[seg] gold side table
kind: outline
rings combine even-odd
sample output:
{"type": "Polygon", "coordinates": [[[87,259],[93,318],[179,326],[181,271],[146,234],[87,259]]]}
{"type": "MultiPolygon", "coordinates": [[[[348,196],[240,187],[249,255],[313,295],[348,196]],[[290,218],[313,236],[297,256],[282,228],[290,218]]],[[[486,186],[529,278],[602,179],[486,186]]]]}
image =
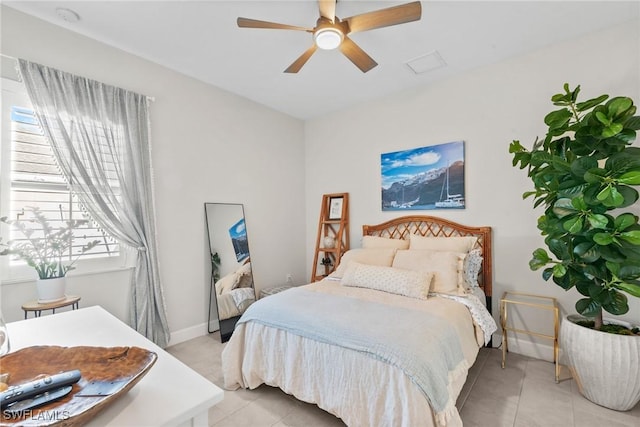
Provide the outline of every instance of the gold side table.
{"type": "Polygon", "coordinates": [[[555,380],[558,384],[560,373],[558,336],[559,326],[559,309],[555,298],[537,295],[506,291],[500,301],[500,319],[502,331],[502,368],[505,368],[506,354],[508,351],[508,339],[507,332],[510,331],[536,336],[541,338],[553,340],[553,349],[555,369],[555,380]],[[539,309],[551,311],[554,317],[554,330],[552,335],[515,328],[508,325],[508,304],[528,306],[539,309]]]}

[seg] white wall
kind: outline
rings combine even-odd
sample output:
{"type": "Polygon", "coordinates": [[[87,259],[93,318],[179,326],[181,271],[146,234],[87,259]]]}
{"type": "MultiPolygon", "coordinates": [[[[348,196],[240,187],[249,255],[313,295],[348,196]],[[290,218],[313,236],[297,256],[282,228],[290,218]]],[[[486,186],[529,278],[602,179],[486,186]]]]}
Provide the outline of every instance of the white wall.
{"type": "MultiPolygon", "coordinates": [[[[302,122],[245,99],[134,56],[3,6],[1,10],[2,54],[27,59],[154,97],[151,109],[152,160],[155,172],[154,178],[160,265],[170,326],[173,342],[205,333],[209,291],[209,256],[204,213],[204,202],[244,203],[246,218],[257,290],[285,283],[287,273],[292,273],[295,283],[301,283],[307,278],[305,267],[304,215],[295,214],[304,210],[304,150],[302,122]]],[[[73,290],[82,295],[81,306],[101,303],[120,318],[126,317],[128,297],[127,273],[73,277],[73,290]]],[[[7,321],[22,319],[21,304],[34,297],[34,283],[3,284],[1,307],[7,321]]]]}
{"type": "MultiPolygon", "coordinates": [[[[640,23],[636,22],[546,48],[522,57],[478,69],[443,82],[392,96],[313,120],[305,122],[306,166],[307,245],[307,260],[311,260],[316,231],[312,218],[317,217],[322,193],[350,192],[351,247],[360,247],[361,225],[378,223],[402,215],[398,212],[382,212],[380,190],[380,154],[459,140],[465,140],[466,210],[410,212],[437,215],[466,224],[493,226],[494,268],[493,313],[497,320],[497,304],[504,291],[513,290],[558,297],[564,312],[575,312],[574,303],[578,294],[575,290],[566,293],[558,287],[543,281],[539,272],[529,271],[528,264],[532,250],[544,243],[536,230],[536,221],[540,213],[533,211],[531,199],[521,200],[522,193],[533,188],[524,171],[511,167],[512,156],[508,153],[509,143],[516,138],[529,147],[537,135],[545,136],[544,116],[554,108],[550,101],[551,95],[562,92],[563,83],[580,84],[585,98],[605,93],[630,96],[640,105],[640,23]]],[[[640,301],[635,299],[626,318],[640,323],[640,301]]],[[[533,322],[529,327],[539,326],[533,322]]]]}

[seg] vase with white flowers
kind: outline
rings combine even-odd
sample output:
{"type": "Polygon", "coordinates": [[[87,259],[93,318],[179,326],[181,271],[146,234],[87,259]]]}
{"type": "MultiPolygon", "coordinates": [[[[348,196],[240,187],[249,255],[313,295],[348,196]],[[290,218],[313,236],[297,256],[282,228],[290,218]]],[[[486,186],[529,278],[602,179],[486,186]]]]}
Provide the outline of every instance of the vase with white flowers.
{"type": "Polygon", "coordinates": [[[3,244],[0,239],[0,246],[4,247],[0,255],[14,255],[36,270],[38,277],[37,284],[38,302],[45,303],[61,300],[65,298],[66,284],[66,275],[74,266],[79,257],[99,244],[99,240],[90,241],[76,249],[74,254],[70,255],[73,247],[74,231],[88,223],[87,219],[73,220],[64,220],[62,225],[57,228],[52,227],[46,216],[36,207],[29,207],[24,209],[30,213],[30,218],[15,220],[10,220],[6,217],[0,218],[0,222],[7,224],[19,231],[25,238],[10,240],[3,244]]]}

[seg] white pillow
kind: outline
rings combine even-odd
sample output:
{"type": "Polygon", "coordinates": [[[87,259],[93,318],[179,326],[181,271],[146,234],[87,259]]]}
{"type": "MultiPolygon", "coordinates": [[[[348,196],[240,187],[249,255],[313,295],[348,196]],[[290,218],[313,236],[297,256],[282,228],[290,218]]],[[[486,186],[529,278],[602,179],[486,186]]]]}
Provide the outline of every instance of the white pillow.
{"type": "Polygon", "coordinates": [[[433,273],[399,269],[391,267],[376,266],[363,264],[351,261],[348,266],[341,281],[342,285],[346,286],[367,288],[423,300],[427,300],[433,273]]]}
{"type": "Polygon", "coordinates": [[[412,234],[410,236],[410,245],[409,249],[445,251],[452,252],[467,253],[474,247],[478,239],[477,237],[473,236],[434,237],[429,237],[412,234]]]}
{"type": "Polygon", "coordinates": [[[351,249],[344,253],[335,271],[328,276],[331,278],[342,278],[343,275],[349,263],[353,261],[369,265],[385,266],[390,267],[397,249],[389,248],[367,249],[361,248],[351,249]]]}
{"type": "Polygon", "coordinates": [[[466,289],[463,274],[463,265],[466,254],[463,253],[427,250],[398,250],[392,263],[392,267],[404,269],[434,273],[431,289],[433,292],[459,295],[466,295],[466,289]]]}
{"type": "Polygon", "coordinates": [[[386,248],[405,249],[409,249],[409,240],[399,239],[394,239],[376,236],[363,236],[362,243],[362,247],[366,249],[381,248],[386,248]]]}

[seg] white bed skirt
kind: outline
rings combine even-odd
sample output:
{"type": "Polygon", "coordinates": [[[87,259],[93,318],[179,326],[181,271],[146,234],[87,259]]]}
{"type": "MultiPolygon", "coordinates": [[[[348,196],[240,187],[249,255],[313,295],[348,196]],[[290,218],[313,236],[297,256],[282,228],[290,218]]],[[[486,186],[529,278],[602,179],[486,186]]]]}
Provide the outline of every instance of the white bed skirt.
{"type": "MultiPolygon", "coordinates": [[[[302,401],[317,404],[320,408],[341,418],[348,426],[355,427],[383,426],[424,427],[436,426],[432,410],[423,394],[400,369],[357,352],[314,341],[280,330],[253,323],[237,325],[233,338],[227,345],[222,354],[224,372],[225,388],[234,390],[240,387],[253,389],[263,384],[278,387],[302,401]]],[[[467,371],[463,370],[451,383],[451,397],[457,398],[466,380],[467,371]]],[[[458,412],[454,411],[446,426],[463,426],[458,412]]]]}

